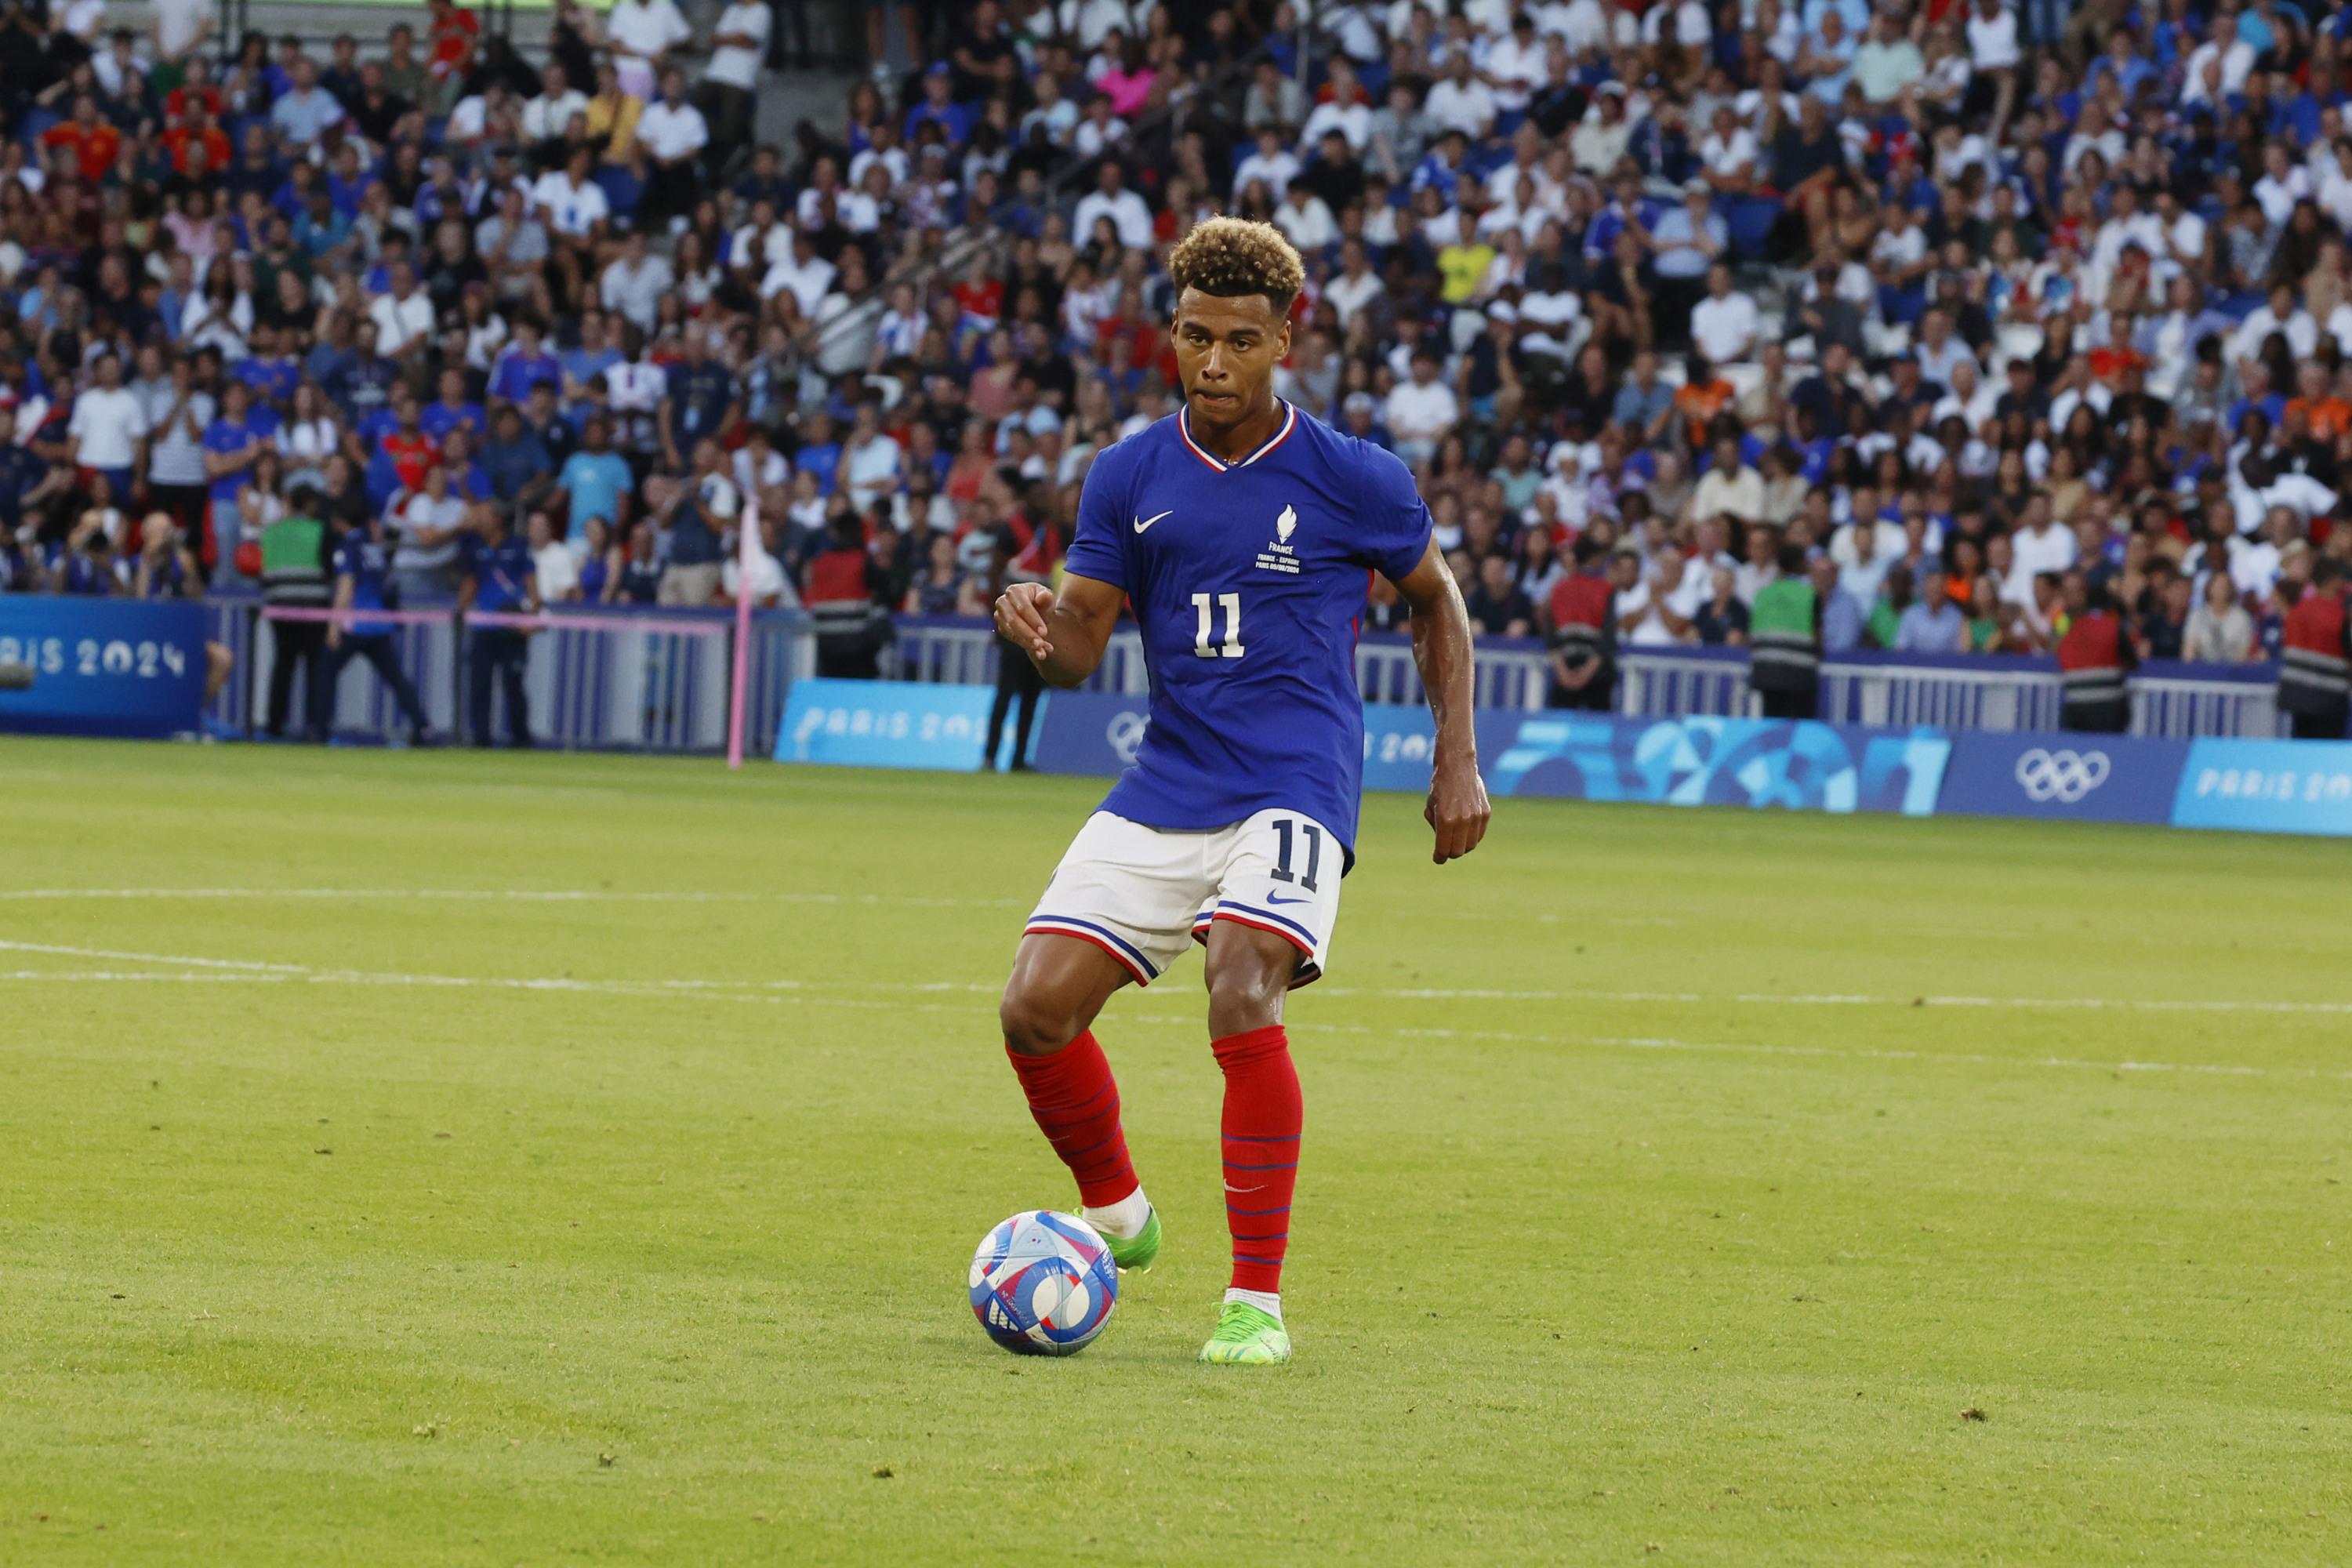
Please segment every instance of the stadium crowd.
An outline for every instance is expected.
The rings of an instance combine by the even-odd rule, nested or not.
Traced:
[[[1815,589],[1821,646],[1956,654],[2048,650],[2089,605],[2114,605],[2139,658],[2271,658],[2320,557],[2351,558],[2352,129],[2343,122],[2352,16],[2277,0],[1659,0],[1318,5],[1311,35],[1290,0],[1192,7],[1125,0],[898,7],[923,48],[918,70],[856,80],[839,120],[754,147],[756,92],[778,37],[765,0],[714,5],[698,31],[670,0],[621,0],[601,17],[563,0],[546,63],[530,64],[448,0],[378,48],[248,36],[220,51],[195,0],[163,0],[152,37],[105,30],[102,5],[16,0],[0,28],[0,589],[167,595],[258,574],[323,595],[338,532],[382,525],[394,591],[424,605],[458,594],[490,536],[526,540],[540,600],[696,605],[731,595],[738,498],[757,496],[761,601],[974,614],[1008,574],[1051,576],[1091,454],[1174,408],[1163,255],[1197,217],[1228,210],[1280,226],[1308,262],[1281,395],[1412,463],[1482,633],[1552,637],[1567,698],[1592,603],[1622,645],[1739,644],[1766,587],[1801,573]],[[289,515],[321,523],[319,563],[268,561],[257,546]],[[1403,615],[1377,584],[1371,625]]]

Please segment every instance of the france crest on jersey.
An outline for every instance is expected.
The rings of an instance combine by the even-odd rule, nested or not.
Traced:
[[[1192,440],[1183,411],[1103,450],[1086,477],[1066,571],[1126,591],[1141,633],[1151,683],[1150,720],[1134,765],[1115,784],[1101,808],[1149,826],[1199,832],[1237,823],[1265,808],[1291,807],[1328,826],[1351,853],[1356,832],[1363,745],[1361,702],[1353,663],[1357,627],[1373,571],[1402,580],[1419,565],[1432,540],[1433,520],[1404,463],[1385,449],[1339,433],[1286,404],[1276,434],[1249,457],[1229,465]]]

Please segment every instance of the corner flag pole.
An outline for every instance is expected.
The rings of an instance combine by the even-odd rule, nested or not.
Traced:
[[[730,771],[740,770],[743,760],[750,646],[753,603],[753,553],[760,546],[756,491],[748,491],[739,512],[738,582],[730,719],[728,764]]]

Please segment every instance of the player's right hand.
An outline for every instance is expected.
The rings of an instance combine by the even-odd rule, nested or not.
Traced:
[[[1012,584],[994,604],[994,621],[997,631],[1035,659],[1046,659],[1053,654],[1045,616],[1055,600],[1053,591],[1045,584],[1030,581]]]

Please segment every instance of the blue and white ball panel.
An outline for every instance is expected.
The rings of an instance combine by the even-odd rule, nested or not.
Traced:
[[[1026,1211],[1006,1219],[984,1237],[974,1255],[968,1279],[971,1305],[982,1328],[997,1343],[1019,1354],[1072,1355],[1092,1342],[1107,1325],[1117,1301],[1118,1269],[1101,1236],[1080,1217],[1055,1211]]]
[[[1101,948],[1143,984],[1159,976],[1220,917],[1283,935],[1301,951],[1296,984],[1304,984],[1322,973],[1337,917],[1346,851],[1320,822],[1296,811],[1266,809],[1240,823],[1207,831],[1159,830],[1100,810],[1087,819],[1060,862],[1024,931],[1070,936]]]

